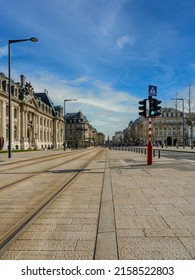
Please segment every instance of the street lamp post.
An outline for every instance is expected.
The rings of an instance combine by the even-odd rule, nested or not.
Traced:
[[[37,38],[33,37],[32,38],[26,39],[12,40],[8,40],[8,74],[9,92],[9,100],[8,104],[9,118],[8,123],[9,121],[9,131],[8,152],[8,157],[11,158],[12,156],[12,146],[11,148],[12,142],[12,119],[11,96],[11,64],[10,47],[12,43],[17,43],[26,41],[37,42],[38,40]]]
[[[182,107],[183,115],[182,119],[183,125],[183,148],[185,148],[185,132],[184,117],[184,98],[173,98],[170,100],[176,100],[176,103],[179,99],[180,100],[182,101]]]
[[[66,117],[65,114],[66,116],[65,107],[65,103],[69,101],[75,101],[78,99],[64,99],[64,151],[66,151]]]

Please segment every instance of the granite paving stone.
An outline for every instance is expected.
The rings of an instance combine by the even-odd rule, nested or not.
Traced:
[[[195,190],[194,186],[195,172],[192,168],[187,171],[187,164],[184,172],[181,163],[176,160],[156,157],[152,166],[148,166],[146,162],[146,156],[133,152],[117,151],[105,149],[104,154],[100,156],[99,160],[94,160],[67,188],[34,222],[30,224],[27,228],[0,258],[1,259],[15,259],[19,260],[32,259],[71,260],[113,259],[130,260],[190,260],[195,259]],[[11,202],[14,198],[10,190],[7,194],[7,208],[5,199],[0,199],[0,225],[6,224],[9,226],[13,221],[15,216],[27,213],[31,210],[31,203],[23,209],[19,202],[19,193],[16,193],[16,200],[13,206]],[[46,176],[42,177],[42,187],[47,187]],[[59,169],[58,178],[62,181],[63,168]]]
[[[126,238],[118,238],[119,254],[119,259],[148,260],[164,260],[177,259],[184,260],[191,259],[191,255],[189,253],[177,238],[171,237],[149,237],[151,238],[143,237],[130,237]]]
[[[35,250],[39,251],[42,247],[45,241],[41,240],[31,240],[27,239],[23,240],[19,239],[21,240],[17,240],[13,245],[12,244],[9,250],[12,251],[28,251],[30,250],[37,251]]]
[[[19,255],[17,259],[22,260],[53,260],[55,258],[56,252],[54,251],[34,251],[30,250],[32,251],[22,251],[20,255]]]
[[[22,252],[20,251],[14,251],[8,250],[10,251],[6,251],[3,255],[4,256],[0,257],[0,259],[5,260],[16,260],[20,257]]]
[[[154,216],[155,215],[151,216],[120,216],[117,220],[117,216],[116,219],[116,228],[139,228],[143,229],[148,228],[168,228],[168,226],[165,222],[162,217]]]
[[[169,226],[171,228],[195,228],[195,216],[179,216],[179,217],[177,220],[175,217],[171,216],[172,217],[164,217],[164,218],[166,222]]]
[[[184,246],[188,251],[192,257],[193,260],[195,260],[195,237],[180,237],[179,239],[182,243]]]

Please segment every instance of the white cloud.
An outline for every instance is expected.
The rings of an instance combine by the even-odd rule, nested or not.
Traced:
[[[0,50],[0,58],[7,56],[8,51],[7,46],[3,46],[5,47],[1,47]]]
[[[112,85],[98,80],[94,80],[87,77],[79,77],[65,82],[51,73],[43,72],[41,73],[36,73],[36,76],[32,77],[32,73],[26,74],[27,81],[30,81],[36,92],[42,92],[45,88],[48,92],[49,96],[55,105],[59,105],[63,106],[63,100],[66,98],[74,98],[78,100],[75,102],[69,102],[67,105],[67,111],[72,112],[81,110],[90,122],[98,131],[111,136],[117,131],[123,129],[128,125],[129,121],[137,118],[138,110],[138,98],[132,94],[124,91],[114,89]],[[82,82],[86,85],[84,88]]]
[[[116,43],[117,43],[118,48],[122,49],[125,45],[129,44],[130,45],[134,45],[134,44],[136,40],[133,36],[131,37],[126,35],[124,36],[123,36],[119,38],[118,38]]]
[[[62,82],[66,84],[67,85],[72,85],[75,86],[73,85],[77,86],[81,84],[85,83],[89,81],[89,77],[85,76],[83,76],[76,79],[72,80],[63,80]]]

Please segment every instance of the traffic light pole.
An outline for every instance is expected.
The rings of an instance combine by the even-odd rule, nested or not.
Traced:
[[[148,139],[147,154],[147,163],[148,165],[152,165],[153,150],[152,143],[152,122],[151,118],[149,118],[148,131],[149,135],[148,133]]]
[[[147,163],[148,165],[152,165],[153,155],[152,136],[152,118],[158,117],[161,114],[160,109],[161,111],[161,106],[159,106],[161,102],[161,101],[154,98],[152,97],[157,95],[157,87],[155,86],[149,86],[149,94],[148,99],[144,99],[144,100],[139,101],[139,110],[140,110],[139,115],[142,117],[149,118],[148,129],[148,135],[147,154]],[[147,105],[146,101],[148,100],[149,102],[149,103],[148,110],[146,105]]]

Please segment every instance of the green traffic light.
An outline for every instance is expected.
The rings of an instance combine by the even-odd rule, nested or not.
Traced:
[[[161,106],[158,105],[162,102],[161,101],[156,99],[157,98],[152,98],[150,95],[149,100],[149,116],[153,118],[157,117],[161,114],[160,112]]]

